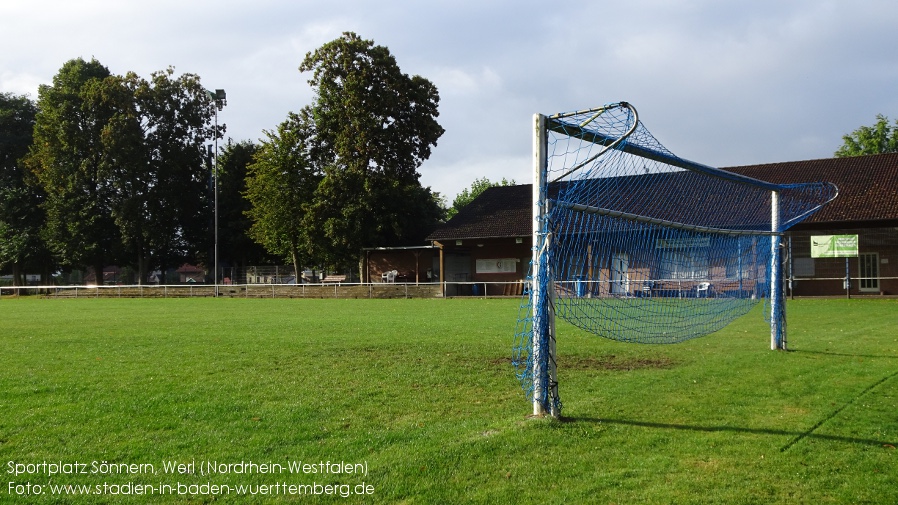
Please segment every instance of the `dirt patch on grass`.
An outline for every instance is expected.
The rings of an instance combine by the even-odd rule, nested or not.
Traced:
[[[620,357],[613,355],[606,355],[593,357],[578,357],[562,356],[558,358],[558,369],[579,370],[600,370],[623,371],[646,369],[669,369],[677,365],[676,361],[668,357]],[[508,358],[492,360],[493,365],[510,365],[512,361]]]

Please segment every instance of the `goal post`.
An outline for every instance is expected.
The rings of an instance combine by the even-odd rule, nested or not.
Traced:
[[[771,194],[771,230],[774,234],[771,238],[770,281],[770,308],[771,350],[787,350],[786,343],[785,310],[785,294],[783,277],[783,260],[780,224],[780,192],[773,190]]]
[[[531,266],[532,270],[531,295],[532,313],[532,364],[533,416],[549,416],[558,417],[557,374],[557,364],[555,358],[555,317],[553,306],[554,286],[552,282],[548,255],[550,244],[548,216],[549,200],[548,196],[546,142],[546,116],[539,114],[534,114],[532,211],[534,218],[532,223],[533,245]]]
[[[786,349],[786,341],[781,236],[790,227],[811,215],[837,196],[837,187],[825,182],[777,184],[686,160],[670,152],[645,128],[632,104],[620,102],[589,109],[551,115],[533,115],[532,259],[528,287],[521,302],[512,361],[522,386],[531,398],[534,416],[560,416],[561,406],[558,391],[555,320],[556,316],[587,332],[613,340],[642,343],[675,343],[713,333],[749,311],[762,298],[770,305],[771,349]]]

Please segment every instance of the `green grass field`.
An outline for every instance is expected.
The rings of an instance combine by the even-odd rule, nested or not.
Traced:
[[[8,481],[0,483],[1,503],[489,503],[745,504],[898,503],[898,300],[801,300],[789,302],[789,352],[769,351],[769,330],[759,308],[715,335],[671,346],[623,344],[588,336],[569,326],[559,325],[559,376],[564,418],[560,421],[529,419],[530,407],[514,377],[510,359],[518,300],[368,300],[120,299],[60,300],[0,299],[0,463]],[[366,473],[289,473],[288,464],[315,463],[304,470],[320,470],[326,461],[367,465]],[[82,496],[51,494],[53,485],[82,485],[118,495]],[[184,474],[166,472],[166,463],[194,463]],[[269,495],[235,495],[237,486],[250,486]],[[302,484],[312,496],[283,495]],[[199,474],[210,465],[231,473]],[[212,495],[210,485],[235,487]]]

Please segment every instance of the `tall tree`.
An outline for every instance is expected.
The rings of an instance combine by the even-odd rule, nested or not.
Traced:
[[[208,258],[207,252],[211,244],[212,202],[212,173],[205,161],[206,145],[216,137],[222,138],[225,131],[225,125],[214,126],[216,104],[195,74],[185,74],[175,77],[173,67],[155,72],[146,81],[132,74],[128,75],[139,111],[143,137],[143,150],[142,169],[134,173],[137,179],[149,181],[145,198],[140,202],[144,207],[143,228],[134,234],[130,244],[137,257],[150,260],[164,272],[166,268],[180,262]],[[142,279],[147,271],[144,264],[139,264]],[[135,223],[141,223],[140,217],[136,215]]]
[[[100,153],[102,171],[108,179],[108,183],[114,190],[110,202],[110,213],[120,238],[121,255],[118,259],[135,265],[138,273],[138,282],[142,283],[147,262],[147,237],[150,232],[148,201],[154,182],[146,161],[147,156],[141,114],[134,92],[136,76],[130,75],[125,77],[110,75],[94,87],[96,96],[93,101],[93,107],[109,109],[110,115],[101,131],[100,144],[95,147]]]
[[[455,215],[465,206],[472,201],[484,191],[490,187],[499,186],[508,186],[516,184],[515,179],[509,180],[504,178],[499,182],[491,182],[488,178],[484,177],[475,179],[470,188],[465,188],[456,196],[447,212],[447,217],[451,219]]]
[[[66,62],[53,79],[52,85],[41,85],[38,95],[38,110],[34,132],[34,142],[28,158],[28,163],[46,194],[44,205],[47,217],[45,235],[49,248],[66,264],[72,266],[93,266],[98,282],[102,282],[103,265],[115,260],[121,240],[110,209],[115,196],[115,189],[110,182],[109,163],[103,163],[102,137],[113,111],[96,103],[102,96],[100,89],[104,80],[111,75],[107,68],[94,59],[88,62],[80,58]]]
[[[324,176],[309,210],[310,221],[319,233],[316,245],[328,263],[349,265],[363,247],[403,245],[420,242],[442,216],[443,212],[432,192],[420,185],[418,169],[445,130],[437,123],[439,96],[436,87],[427,79],[402,73],[390,51],[347,31],[341,37],[307,54],[299,69],[313,74],[308,82],[315,88],[315,100],[310,109],[316,133],[311,140],[310,155]]]
[[[882,114],[878,114],[876,123],[872,126],[862,126],[851,133],[843,136],[843,144],[835,153],[835,157],[845,157],[898,152],[898,120],[894,127],[890,126],[888,118]]]
[[[44,195],[31,180],[22,160],[27,154],[33,140],[33,131],[37,110],[35,104],[27,97],[0,92],[0,269],[10,268],[15,286],[24,283],[24,268],[36,268],[36,272],[47,273],[50,261],[40,233],[44,220],[43,212],[40,207]]]
[[[40,87],[35,139],[28,162],[46,192],[47,236],[54,252],[70,266],[93,266],[100,283],[103,266],[114,262],[134,265],[140,282],[144,282],[149,266],[165,266],[183,259],[201,257],[210,241],[210,172],[204,164],[205,143],[217,133],[212,126],[215,105],[196,75],[188,74],[175,78],[173,68],[153,73],[148,81],[131,72],[123,76],[112,75],[100,62],[77,59],[67,62],[54,79],[53,85]]]
[[[266,137],[255,157],[255,162],[248,167],[245,196],[252,205],[246,214],[252,221],[250,236],[265,247],[269,253],[283,257],[294,265],[294,273],[298,276],[302,266],[313,260],[312,229],[308,224],[308,214],[313,195],[321,180],[321,173],[309,157],[309,140],[314,136],[314,129],[308,109],[304,109],[298,114],[291,113],[286,121],[279,125],[276,132],[266,131]]]
[[[244,195],[247,190],[248,167],[254,162],[254,156],[261,150],[258,145],[250,141],[233,142],[229,141],[223,149],[219,157],[219,255],[221,264],[245,268],[251,265],[267,264],[278,259],[267,254],[264,248],[251,238],[250,231],[252,221],[247,214],[252,207],[249,200]]]

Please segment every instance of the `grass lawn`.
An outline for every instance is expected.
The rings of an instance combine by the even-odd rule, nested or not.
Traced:
[[[668,346],[615,343],[559,323],[559,377],[564,419],[560,421],[529,419],[530,407],[514,377],[510,359],[518,301],[497,299],[403,300],[99,299],[57,300],[0,299],[0,462],[8,480],[0,483],[0,503],[272,503],[588,503],[898,504],[898,300],[798,300],[789,302],[789,352],[769,351],[769,330],[760,308],[712,336]],[[52,495],[51,485],[83,485],[117,495],[91,496]],[[365,465],[368,473],[352,473],[319,464],[326,461]],[[305,485],[314,496],[287,496],[291,486]],[[235,495],[237,485],[265,492],[269,495]],[[165,464],[182,463],[184,473],[166,473]],[[291,474],[287,465],[315,463],[302,469]],[[235,488],[212,494],[211,484]],[[210,466],[227,472],[203,475]],[[343,492],[371,494],[342,497]]]

